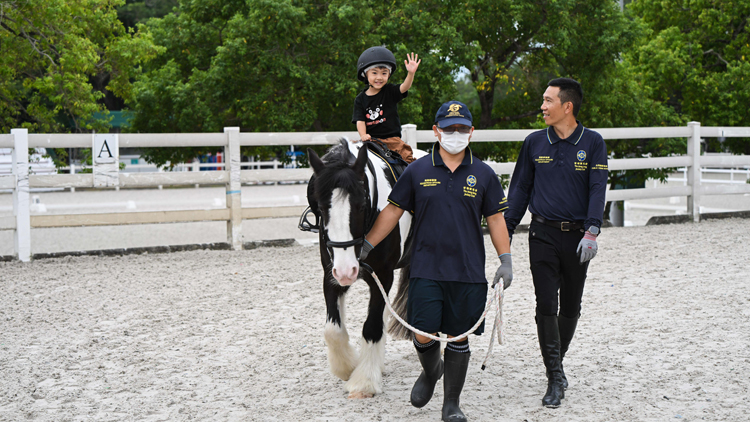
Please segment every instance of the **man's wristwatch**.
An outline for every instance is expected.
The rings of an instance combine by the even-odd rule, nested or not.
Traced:
[[[587,231],[591,233],[592,235],[597,236],[598,236],[599,232],[600,232],[599,227],[594,226],[590,226]]]

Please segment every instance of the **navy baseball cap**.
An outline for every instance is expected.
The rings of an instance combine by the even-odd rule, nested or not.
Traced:
[[[468,126],[473,126],[471,113],[466,105],[458,101],[450,101],[443,104],[438,111],[435,118],[436,126],[442,128],[457,124]]]

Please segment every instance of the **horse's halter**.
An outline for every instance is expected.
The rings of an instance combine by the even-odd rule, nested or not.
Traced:
[[[337,248],[345,250],[349,247],[354,246],[360,246],[364,243],[365,235],[371,229],[377,215],[376,210],[377,199],[378,200],[377,190],[376,188],[373,196],[375,201],[371,201],[369,185],[364,179],[358,182],[363,185],[365,193],[365,222],[364,220],[365,228],[364,233],[362,236],[349,241],[338,242],[329,240],[328,233],[325,223],[325,219],[321,218],[320,227],[330,259],[333,260],[333,249]],[[375,175],[374,168],[368,158],[367,164],[368,168],[373,176]]]

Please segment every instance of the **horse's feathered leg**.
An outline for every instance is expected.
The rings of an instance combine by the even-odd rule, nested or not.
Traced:
[[[392,302],[392,306],[394,310],[399,316],[405,320],[407,320],[407,304],[409,281],[410,265],[408,265],[401,269],[398,288],[396,296]],[[398,321],[394,317],[390,321],[388,328],[388,333],[395,339],[411,340],[412,336],[411,332]]]
[[[324,336],[328,349],[328,360],[332,373],[341,379],[345,381],[349,379],[358,361],[356,350],[352,347],[350,343],[345,321],[345,294],[348,289],[326,280],[324,283],[324,294],[326,302],[327,316],[324,332]]]
[[[368,315],[363,327],[359,362],[346,385],[350,398],[365,398],[382,393],[382,373],[384,369],[384,360],[386,336],[385,331],[385,302],[373,278],[368,274],[363,276],[370,288],[370,297],[368,309]],[[393,269],[389,271],[384,271],[378,275],[385,290],[389,292],[393,281]]]

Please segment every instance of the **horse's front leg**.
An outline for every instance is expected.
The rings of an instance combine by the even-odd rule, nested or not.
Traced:
[[[373,278],[366,274],[364,278],[370,287],[370,297],[367,318],[363,326],[362,339],[359,362],[346,385],[350,398],[369,398],[376,394],[382,393],[382,373],[384,369],[384,357],[386,337],[385,330],[385,301]],[[387,293],[390,289],[393,281],[393,270],[383,272],[379,277]]]
[[[324,292],[326,304],[327,314],[326,322],[324,330],[324,337],[328,350],[328,359],[331,371],[336,376],[345,381],[349,379],[358,361],[356,350],[352,347],[350,343],[345,321],[345,297],[348,287],[343,287],[334,282],[330,274],[326,274],[328,275],[324,281]]]

